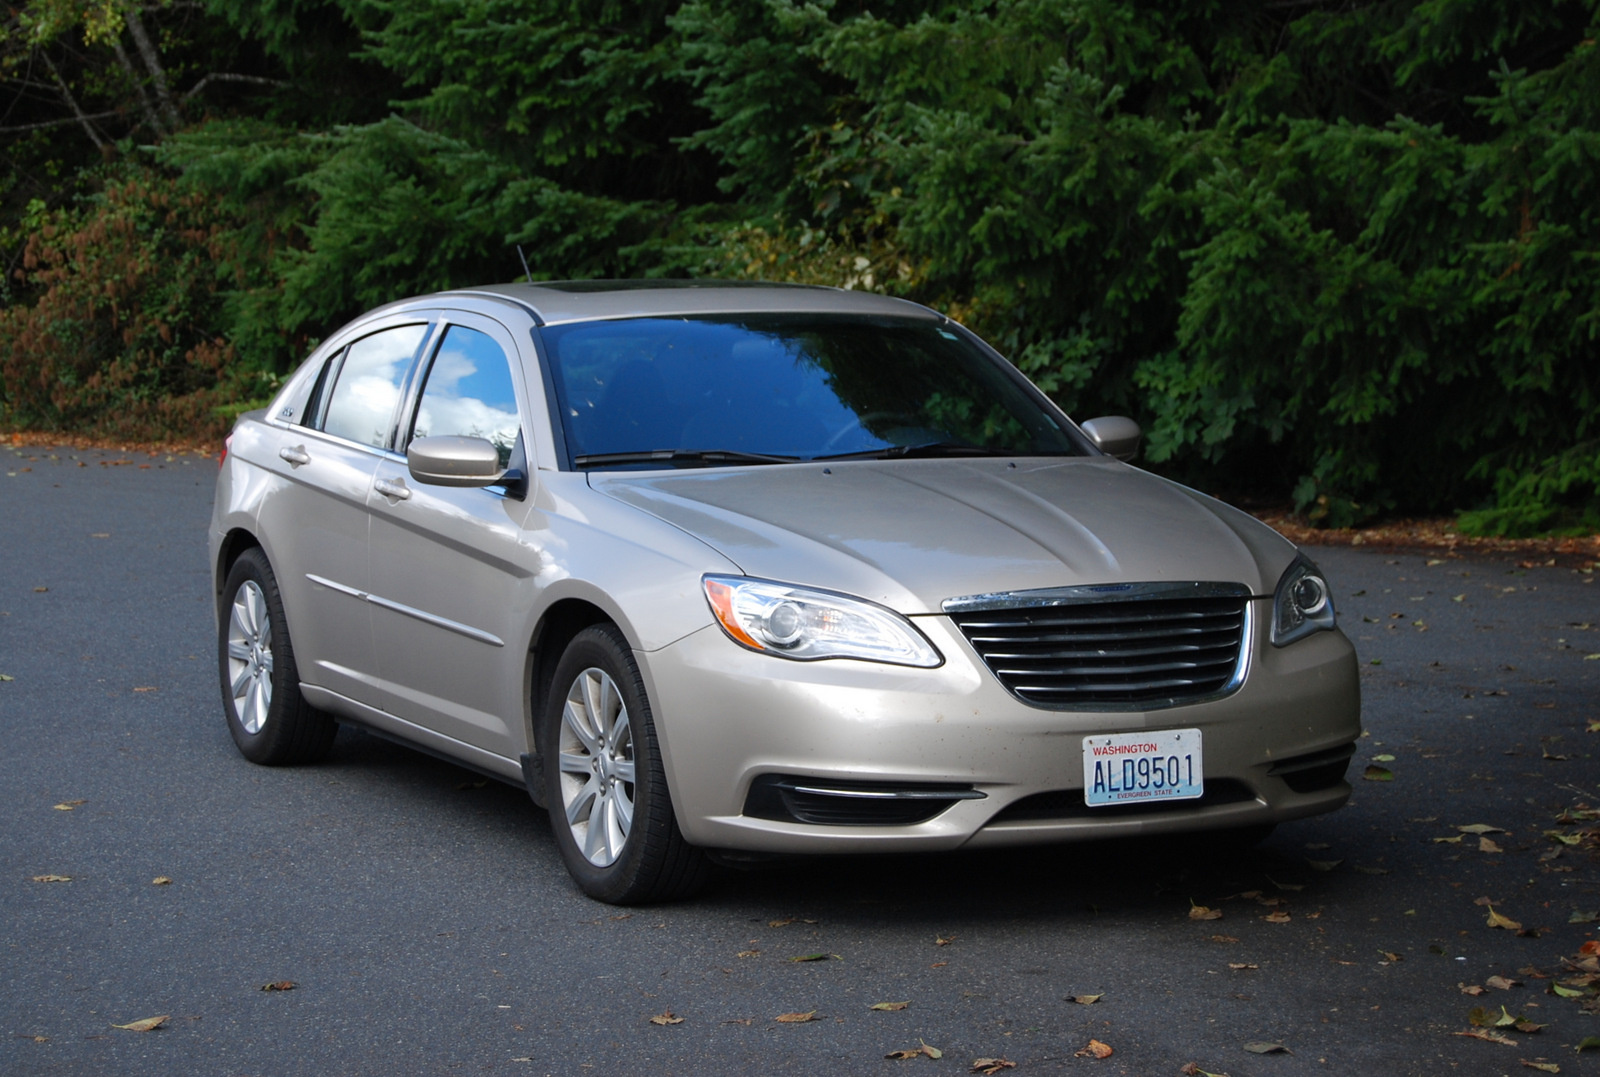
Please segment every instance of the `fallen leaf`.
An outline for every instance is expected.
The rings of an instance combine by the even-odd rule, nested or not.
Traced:
[[[827,953],[814,953],[794,956],[787,959],[791,962],[808,962],[825,961],[831,959],[836,959],[843,960],[839,956]]]
[[[1277,909],[1262,918],[1265,922],[1277,924],[1287,923],[1291,921],[1291,915],[1287,910],[1281,909]]]
[[[1387,768],[1373,764],[1367,766],[1363,773],[1364,780],[1386,782],[1394,780],[1394,773]]]
[[[1325,872],[1330,872],[1343,863],[1343,859],[1326,861],[1308,859],[1307,864],[1314,870]]]
[[[1570,998],[1580,998],[1585,996],[1586,992],[1581,990],[1570,988],[1558,983],[1552,983],[1548,989],[1559,997]]]
[[[1574,1049],[1579,1052],[1590,1049],[1600,1049],[1600,1036],[1588,1036],[1578,1042]]]
[[[1489,912],[1486,922],[1489,927],[1515,931],[1522,931],[1522,924],[1498,913],[1493,907],[1489,905]]]
[[[1283,1043],[1273,1042],[1251,1042],[1243,1045],[1244,1050],[1251,1053],[1261,1055],[1282,1053],[1287,1054],[1293,1054]]]
[[[940,1049],[930,1046],[924,1041],[919,1041],[921,1045],[917,1048],[894,1051],[886,1055],[885,1059],[898,1060],[905,1060],[922,1057],[926,1057],[935,1060],[942,1058],[943,1053]]]
[[[816,1020],[817,1010],[812,1011],[787,1013],[778,1015],[774,1020],[779,1023],[804,1023]]]
[[[1469,1037],[1509,1046],[1516,1046],[1516,1041],[1502,1034],[1486,1029],[1473,1029],[1454,1033],[1457,1036]]]
[[[1212,942],[1227,944],[1240,942],[1239,938],[1229,935],[1215,934],[1209,937]]]
[[[1501,990],[1510,990],[1512,987],[1521,985],[1521,981],[1511,979],[1498,975],[1494,975],[1487,978],[1485,982],[1486,986]]]
[[[1402,953],[1385,951],[1380,950],[1379,952],[1384,958],[1387,963],[1398,963],[1404,960]]]
[[[42,883],[55,883],[72,881],[72,877],[63,875],[51,874],[33,876],[31,881]]]
[[[779,928],[787,926],[795,922],[795,918],[790,918],[776,919],[768,922],[768,926],[772,928]]]
[[[1378,876],[1390,874],[1390,870],[1386,868],[1362,865],[1354,865],[1353,870],[1362,874]]]
[[[1260,965],[1253,963],[1241,963],[1229,962],[1227,967],[1233,970],[1258,970]]]
[[[73,811],[77,807],[87,802],[83,799],[74,800],[58,803],[53,806],[53,810],[62,811]]]
[[[115,1024],[111,1027],[138,1032],[145,1032],[152,1031],[161,1027],[169,1020],[170,1015],[162,1015],[138,1020],[123,1024]]]
[[[1482,835],[1490,833],[1509,833],[1502,828],[1486,824],[1477,823],[1468,825],[1459,825],[1454,828],[1463,833],[1477,835]]]
[[[1480,852],[1498,854],[1504,851],[1502,847],[1486,836],[1480,836],[1479,841],[1478,848]]]
[[[1596,955],[1600,955],[1600,941],[1591,939],[1583,943],[1579,948],[1579,953],[1592,956]]]
[[[869,1009],[873,1010],[894,1012],[905,1010],[909,1005],[909,1001],[902,1001],[900,1002],[880,1002],[872,1004]]]
[[[1560,1068],[1557,1064],[1541,1061],[1530,1061],[1523,1058],[1520,1062],[1523,1067],[1537,1070],[1543,1072],[1560,1074]]]
[[[1015,1068],[1015,1063],[1003,1058],[979,1058],[974,1060],[969,1072],[990,1075],[995,1074],[1002,1070]],[[1108,1048],[1106,1053],[1110,1053]]]
[[[152,885],[160,886],[171,885],[173,881],[170,877],[164,876],[157,876],[151,880]]]
[[[1480,985],[1467,985],[1463,983],[1457,985],[1462,993],[1473,997],[1482,996],[1485,992],[1485,988]]]
[[[278,992],[294,990],[298,985],[292,981],[283,980],[262,985],[259,990],[266,992]]]
[[[1391,762],[1395,761],[1395,756],[1391,754],[1378,754],[1373,757],[1375,762]]]
[[[1092,1038],[1085,1047],[1075,1052],[1074,1057],[1092,1057],[1098,1059],[1105,1059],[1114,1053],[1113,1048],[1103,1042]]]
[[[1223,1073],[1214,1073],[1201,1069],[1196,1063],[1190,1062],[1181,1067],[1179,1073],[1184,1077],[1228,1077],[1228,1075]]]
[[[739,958],[749,958],[759,956],[762,951],[753,949],[741,951],[735,955]]]
[[[1188,915],[1191,920],[1203,921],[1216,920],[1222,918],[1223,912],[1220,908],[1215,909],[1202,905],[1196,904],[1191,901],[1191,906]]]
[[[12,682],[15,678],[9,674],[0,673],[0,682]]]
[[[683,1022],[685,1018],[674,1015],[670,1010],[649,1018],[649,1023],[660,1026],[676,1025]]]
[[[1105,996],[1102,992],[1101,994],[1087,994],[1066,996],[1065,1000],[1078,1004],[1085,1005],[1091,1005],[1096,1003]]]
[[[1463,841],[1464,835],[1457,834],[1457,835],[1445,837],[1436,837],[1432,839],[1432,843],[1445,843],[1458,844]]]
[[[137,693],[145,693],[154,692],[158,690],[155,686],[137,686],[132,689]]]
[[[935,942],[937,946],[947,946],[955,940],[956,936],[952,935],[947,937],[936,935]]]

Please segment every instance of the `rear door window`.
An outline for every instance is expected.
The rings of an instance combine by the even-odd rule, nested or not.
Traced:
[[[345,355],[329,398],[323,425],[323,432],[365,445],[386,449],[405,377],[427,332],[427,324],[414,324],[387,329],[362,338],[351,344]]]

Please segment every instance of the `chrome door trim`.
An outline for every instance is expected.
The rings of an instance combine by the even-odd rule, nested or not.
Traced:
[[[335,582],[307,572],[306,578],[314,583],[372,604],[496,647],[504,647],[504,641],[489,632]]]

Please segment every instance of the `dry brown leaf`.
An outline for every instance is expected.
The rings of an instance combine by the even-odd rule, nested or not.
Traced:
[[[1486,922],[1489,927],[1515,931],[1519,931],[1523,929],[1520,923],[1498,913],[1491,904]]]
[[[739,951],[736,955],[739,958],[749,958],[759,956],[761,951],[757,949]]]
[[[1454,828],[1464,834],[1482,835],[1492,833],[1509,833],[1503,828],[1486,824],[1477,823],[1466,825],[1459,825]]]
[[[170,877],[164,876],[156,876],[151,881],[152,885],[160,886],[171,885],[173,881]]]
[[[1475,997],[1485,994],[1485,988],[1480,985],[1469,985],[1462,983],[1458,983],[1458,987],[1462,993]]]
[[[63,875],[50,874],[32,876],[32,881],[42,883],[55,883],[72,881],[72,877]]]
[[[804,1023],[813,1021],[817,1019],[817,1010],[812,1011],[787,1013],[778,1015],[774,1020],[779,1023]]]
[[[974,1060],[969,1072],[990,1075],[995,1074],[1002,1070],[1015,1068],[1015,1063],[1003,1058],[979,1058]]]
[[[1259,970],[1259,965],[1255,963],[1229,962],[1228,967],[1233,970]]]
[[[1561,1071],[1559,1065],[1541,1060],[1533,1061],[1522,1059],[1520,1062],[1523,1067],[1532,1069],[1543,1072],[1559,1074]]]
[[[955,935],[947,936],[940,936],[936,935],[935,943],[939,946],[946,946],[953,942],[956,937]]]
[[[1521,981],[1512,979],[1498,975],[1494,975],[1487,978],[1485,982],[1486,986],[1501,990],[1510,990],[1512,987],[1521,985]]]
[[[1218,943],[1238,943],[1240,940],[1236,937],[1228,935],[1215,934],[1209,937],[1211,941]]]
[[[277,992],[294,990],[298,985],[292,981],[284,980],[265,984],[260,987],[260,991],[271,992]]]
[[[1111,1046],[1097,1039],[1091,1039],[1085,1047],[1075,1052],[1074,1057],[1092,1057],[1098,1059],[1103,1059],[1111,1056],[1114,1052]]]
[[[669,1010],[649,1018],[649,1023],[660,1026],[665,1026],[674,1025],[682,1023],[686,1019],[675,1015]]]
[[[1209,907],[1191,902],[1191,906],[1188,915],[1191,920],[1202,921],[1219,920],[1223,915],[1223,911],[1219,908],[1214,909]]]
[[[1515,1046],[1516,1041],[1502,1034],[1486,1029],[1473,1029],[1454,1033],[1454,1035],[1474,1038],[1504,1045]]]
[[[53,810],[62,811],[73,811],[77,807],[87,802],[83,799],[74,800],[58,803],[53,806]]]
[[[1478,848],[1480,852],[1487,853],[1504,853],[1503,848],[1486,836],[1481,836],[1479,839]]]
[[[1201,1068],[1194,1062],[1189,1062],[1180,1068],[1179,1072],[1182,1077],[1228,1077],[1228,1074],[1218,1073],[1212,1073]]]
[[[887,1054],[884,1058],[894,1060],[907,1060],[915,1058],[924,1057],[934,1060],[942,1058],[943,1051],[928,1044],[924,1041],[919,1041],[919,1048],[898,1050]]]
[[[881,1002],[872,1004],[868,1009],[881,1011],[894,1012],[905,1010],[909,1005],[909,1001],[902,1001],[900,1002]]]
[[[132,689],[137,693],[147,693],[159,690],[154,686],[137,686]]]
[[[1343,859],[1326,861],[1308,859],[1307,864],[1314,870],[1325,872],[1330,872],[1343,863]]]
[[[138,1032],[145,1032],[152,1031],[161,1027],[169,1020],[170,1015],[162,1015],[138,1020],[124,1024],[115,1024],[111,1027]]]
[[[1287,910],[1281,909],[1277,909],[1262,918],[1266,922],[1277,924],[1287,923],[1291,921],[1291,915]]]
[[[1067,996],[1065,1000],[1082,1005],[1091,1005],[1096,1003],[1105,996],[1102,994],[1086,994]]]
[[[768,926],[774,928],[779,928],[787,926],[795,922],[795,918],[789,918],[775,919],[768,922]]]

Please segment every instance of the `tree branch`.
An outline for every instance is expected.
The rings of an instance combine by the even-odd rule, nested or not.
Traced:
[[[114,38],[111,43],[120,64],[134,86],[147,121],[157,134],[164,133],[164,128],[161,119],[144,88],[143,81],[132,64],[120,40]]]
[[[22,125],[0,127],[0,134],[5,134],[56,128],[95,120],[121,116],[121,109],[90,114],[82,114],[78,116]],[[105,146],[103,141],[97,140],[96,145]]]
[[[73,113],[75,119],[82,127],[88,137],[97,149],[105,150],[107,143],[100,136],[82,110],[75,97],[46,51],[40,49],[40,55],[49,69],[61,96]]]
[[[170,91],[159,55],[146,31],[144,24],[136,8],[131,7],[124,12],[124,21],[151,77],[162,112],[170,129],[174,130],[181,126],[181,120]]]
[[[180,100],[186,102],[201,92],[207,84],[214,81],[219,82],[230,82],[277,86],[289,85],[285,81],[264,77],[230,73],[212,73],[203,77],[198,83],[182,94]]]

